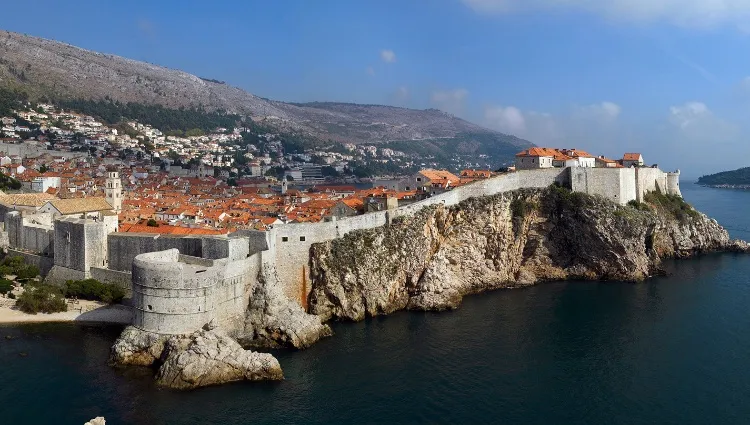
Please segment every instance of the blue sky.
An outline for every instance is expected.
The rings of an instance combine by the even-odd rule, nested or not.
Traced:
[[[367,1],[335,0],[194,2],[190,1],[68,2],[27,0],[3,5],[0,28],[58,40],[90,49],[119,55],[226,81],[261,96],[288,101],[326,100],[397,105],[416,108],[437,107],[480,124],[522,137],[541,145],[581,148],[616,157],[625,151],[641,151],[649,162],[657,162],[665,168],[681,168],[687,177],[750,165],[750,143],[745,139],[750,100],[750,0],[566,0],[389,0]]]

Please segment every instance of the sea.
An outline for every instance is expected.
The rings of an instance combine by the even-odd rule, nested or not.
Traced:
[[[333,323],[334,335],[303,351],[275,350],[286,376],[282,382],[238,383],[183,392],[155,387],[150,369],[115,369],[107,366],[108,352],[121,327],[66,324],[31,324],[0,327],[0,424],[82,424],[93,417],[104,416],[109,424],[458,424],[702,424],[750,424],[750,255],[726,253],[668,262],[669,275],[638,283],[588,282],[556,282],[518,290],[501,290],[467,297],[457,311],[441,313],[402,312],[357,323]],[[723,224],[735,238],[750,239],[750,191],[705,188],[684,182],[682,189],[685,199]]]

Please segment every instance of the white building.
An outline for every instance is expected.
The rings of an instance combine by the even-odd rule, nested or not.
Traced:
[[[31,190],[35,192],[45,193],[48,189],[53,188],[60,188],[61,184],[61,178],[52,176],[40,176],[33,179],[31,185]]]

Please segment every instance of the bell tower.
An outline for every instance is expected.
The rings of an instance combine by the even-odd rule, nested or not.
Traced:
[[[113,210],[117,213],[121,212],[122,206],[122,193],[121,180],[117,171],[108,171],[108,176],[106,180],[105,193],[105,199],[113,208]]]

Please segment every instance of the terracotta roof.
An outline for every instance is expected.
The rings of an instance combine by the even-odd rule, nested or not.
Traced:
[[[418,172],[427,178],[433,183],[439,183],[444,181],[459,182],[461,178],[445,170],[425,169]]]
[[[49,200],[48,202],[63,215],[75,214],[89,212],[105,211],[112,210],[112,206],[103,197],[88,197],[86,198],[60,199]]]
[[[518,157],[554,157],[559,154],[559,151],[555,149],[538,147],[534,147],[523,151],[515,155]]]
[[[641,154],[639,153],[625,153],[623,157],[623,160],[630,161],[639,161],[641,158]]]
[[[31,194],[6,194],[0,195],[0,203],[9,206],[17,205],[18,206],[25,206],[40,207],[50,200],[56,199],[56,197],[52,195],[44,193],[35,193]]]

